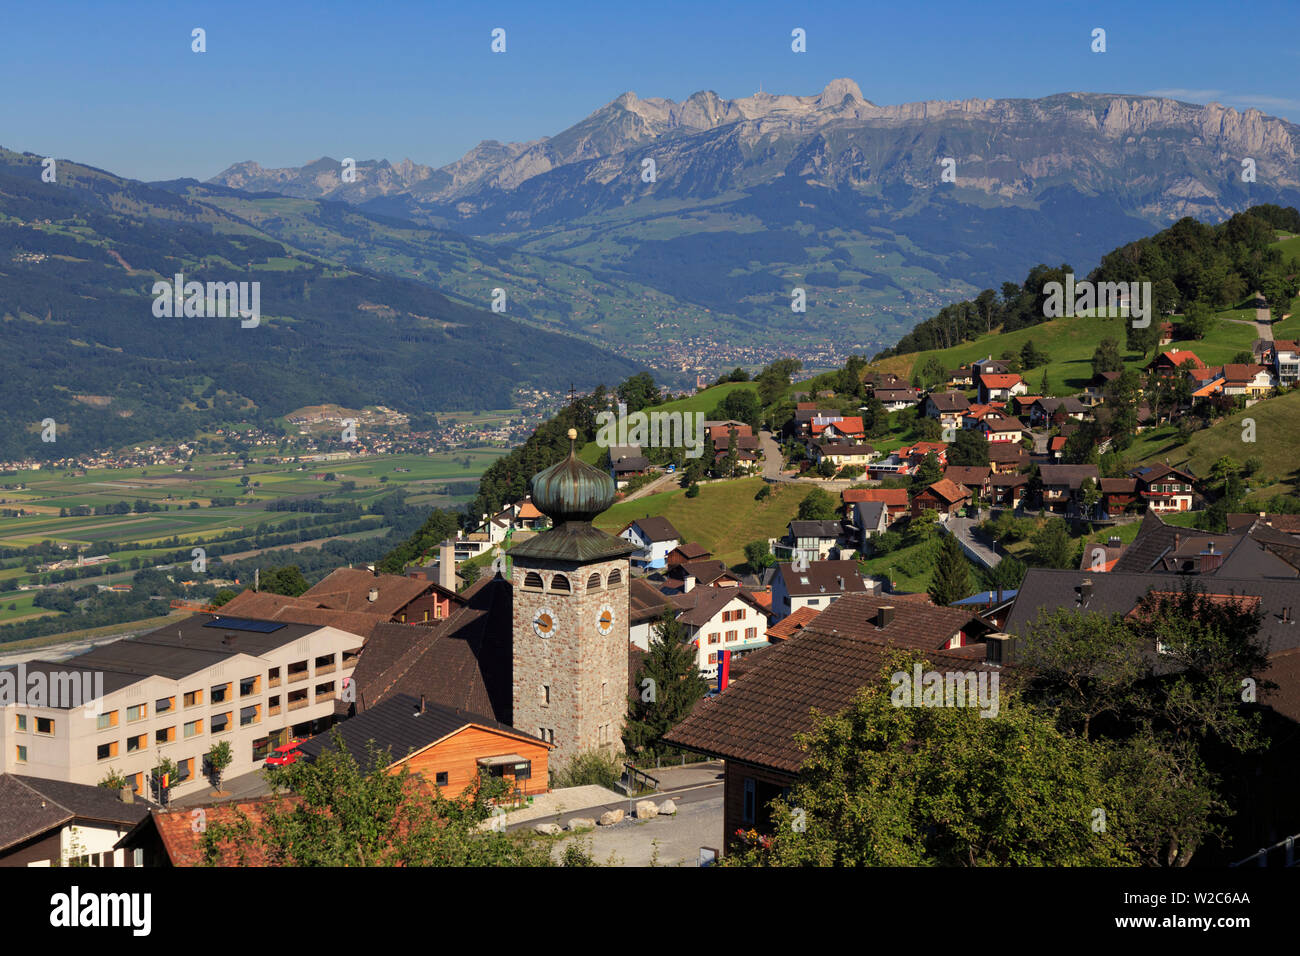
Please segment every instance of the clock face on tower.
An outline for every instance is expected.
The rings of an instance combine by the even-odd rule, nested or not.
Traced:
[[[556,629],[556,622],[554,612],[548,607],[541,607],[534,615],[532,621],[532,627],[539,637],[548,638],[554,634]]]
[[[615,619],[614,610],[612,606],[608,604],[602,604],[598,610],[597,621],[597,630],[603,636],[610,634],[613,629]]]

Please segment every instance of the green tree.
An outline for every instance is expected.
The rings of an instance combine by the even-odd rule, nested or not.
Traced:
[[[771,553],[767,540],[754,540],[744,546],[744,552],[749,570],[753,573],[758,574],[775,562],[775,558]]]
[[[837,516],[837,507],[836,500],[822,488],[814,488],[800,502],[797,513],[797,520],[834,520]]]
[[[299,596],[310,588],[298,565],[289,565],[270,568],[262,571],[259,577],[259,590],[290,596]]]
[[[211,746],[206,755],[206,762],[208,773],[214,789],[220,793],[223,774],[233,760],[233,755],[229,741],[224,740]]]
[[[931,582],[927,591],[933,603],[939,606],[946,606],[970,594],[970,579],[969,564],[954,534],[944,534],[942,538],[935,561]]]
[[[1206,337],[1218,322],[1214,315],[1211,305],[1205,302],[1198,301],[1188,305],[1185,311],[1183,326],[1189,337],[1195,340],[1200,340]]]
[[[1110,371],[1122,371],[1124,367],[1118,344],[1114,338],[1106,337],[1101,342],[1095,351],[1092,360],[1092,370],[1094,375]]]
[[[1027,569],[1025,563],[1012,555],[1008,554],[1003,556],[999,562],[992,568],[982,572],[983,586],[990,591],[1005,590],[1015,590],[1020,587]]]
[[[671,610],[666,610],[655,625],[653,639],[634,680],[634,690],[629,699],[629,714],[623,732],[624,746],[630,755],[670,754],[674,749],[663,743],[663,737],[685,717],[708,690],[707,680],[700,674],[697,658],[698,650],[688,642],[686,629]]]
[[[1074,562],[1075,546],[1070,536],[1066,522],[1061,517],[1054,517],[1047,520],[1043,526],[1030,537],[1035,564],[1042,567],[1061,569],[1073,568]]]
[[[892,656],[876,682],[860,691],[849,708],[833,717],[819,717],[812,732],[799,738],[807,747],[807,759],[787,798],[775,800],[770,808],[775,832],[768,846],[759,845],[726,858],[726,865],[835,866],[1132,865],[1136,860],[1119,825],[1093,831],[1094,808],[1118,806],[1122,795],[1116,782],[1107,776],[1106,748],[1059,732],[1051,720],[1004,687],[999,689],[997,719],[984,719],[978,707],[896,706],[900,677],[910,677],[914,663],[925,664],[918,654]]]
[[[208,821],[200,843],[207,865],[233,861],[239,865],[263,861],[270,866],[551,866],[549,848],[481,825],[494,815],[494,802],[505,796],[509,785],[503,778],[480,777],[460,795],[452,798],[429,786],[403,762],[396,772],[389,772],[393,755],[370,744],[362,764],[348,751],[337,734],[333,735],[334,746],[313,759],[266,771],[276,797],[259,805],[260,820],[256,824],[240,810],[228,821]]]
[[[617,387],[617,395],[620,402],[626,404],[628,413],[636,412],[660,403],[660,391],[652,375],[648,372],[641,372],[631,376]]]
[[[954,441],[947,450],[947,460],[950,465],[984,467],[989,467],[989,458],[988,443],[978,432],[972,429],[961,429],[957,434]]]
[[[1028,339],[1021,348],[1019,356],[1022,369],[1027,371],[1046,364],[1050,359],[1050,355],[1038,349],[1032,339]]]
[[[1159,323],[1151,321],[1144,326],[1137,326],[1131,323],[1127,326],[1126,335],[1126,347],[1129,351],[1139,353],[1144,357],[1155,349],[1158,345],[1160,337]]]
[[[912,477],[910,488],[913,495],[942,478],[942,468],[937,457],[934,452],[928,452],[922,461],[917,467]]]

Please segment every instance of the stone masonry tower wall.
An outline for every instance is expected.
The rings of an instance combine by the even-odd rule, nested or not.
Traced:
[[[629,655],[628,613],[629,565],[625,557],[583,563],[516,557],[512,572],[513,596],[513,721],[516,728],[555,743],[549,766],[560,769],[576,754],[596,749],[610,756],[622,750],[621,736],[627,709]]]

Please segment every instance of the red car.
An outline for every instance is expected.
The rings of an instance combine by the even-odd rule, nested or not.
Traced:
[[[266,760],[266,767],[280,767],[293,764],[302,755],[295,750],[301,741],[294,740],[275,748],[275,754]]]

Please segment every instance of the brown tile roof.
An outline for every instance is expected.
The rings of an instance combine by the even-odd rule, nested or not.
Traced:
[[[272,620],[307,625],[330,626],[368,639],[376,626],[385,622],[383,617],[358,611],[341,611],[322,606],[316,601],[302,597],[292,597],[265,592],[243,591],[220,609],[223,614],[263,620]]]
[[[1022,379],[1018,374],[1010,373],[1004,374],[980,374],[979,379],[980,383],[986,388],[1009,388],[1022,383]]]
[[[926,491],[932,492],[950,503],[955,503],[970,497],[968,490],[945,477],[927,487]]]
[[[642,577],[632,577],[629,583],[629,610],[628,615],[629,623],[634,624],[658,618],[671,603],[669,597]]]
[[[680,534],[666,517],[658,516],[651,516],[634,520],[624,527],[624,531],[635,525],[648,540],[655,542],[664,542],[681,538]]]
[[[676,553],[689,560],[691,560],[709,557],[711,553],[701,544],[694,542],[687,542],[677,546],[671,553]]]
[[[359,711],[393,694],[426,695],[431,702],[493,717],[504,723],[511,723],[512,685],[513,594],[510,582],[493,575],[475,593],[469,605],[453,612],[450,617],[433,626],[385,624],[378,625],[360,654],[354,673]]]
[[[207,825],[218,823],[234,825],[246,817],[255,830],[260,830],[266,821],[265,810],[279,800],[291,805],[300,801],[300,797],[291,795],[280,797],[271,796],[243,802],[227,802],[180,808],[152,810],[149,818],[131,833],[151,825],[155,828],[167,856],[173,866],[197,867],[206,865],[203,850],[203,831],[194,826],[194,811],[201,808]],[[253,839],[235,848],[224,844],[214,865],[225,867],[269,865],[260,841]]]
[[[438,586],[426,579],[384,574],[377,575],[362,569],[338,568],[302,595],[329,608],[392,617],[418,597]],[[372,603],[368,597],[372,588],[378,591],[377,599]]]
[[[965,394],[960,392],[944,392],[940,393],[933,393],[927,396],[932,405],[941,412],[953,412],[966,410],[970,404]]]
[[[698,586],[688,592],[672,595],[669,599],[679,611],[678,618],[679,622],[697,627],[704,625],[720,612],[726,605],[735,600],[740,600],[757,610],[766,617],[767,611],[749,592],[737,587],[721,587]]]
[[[896,646],[915,646],[946,637],[971,618],[971,613],[907,602],[896,603],[894,621],[882,631],[863,619],[862,611],[888,601],[871,601],[864,595],[846,596],[826,610],[805,630],[767,649],[745,668],[744,677],[718,696],[701,700],[689,716],[666,736],[669,743],[716,756],[796,773],[806,756],[793,737],[813,729],[813,709],[828,716],[848,707],[857,691],[879,679],[892,648],[886,643],[894,634],[907,635],[906,643],[894,642]],[[966,670],[987,670],[983,663],[943,652],[925,652],[933,667]],[[846,626],[827,629],[826,615],[844,606],[837,618]]]
[[[982,486],[990,477],[991,469],[986,466],[956,466],[950,465],[944,471],[943,478],[963,486],[976,485]]]
[[[860,502],[877,501],[885,503],[889,508],[906,508],[908,504],[907,488],[866,488],[858,489],[850,488],[843,491],[841,495],[843,503],[848,504]]]

